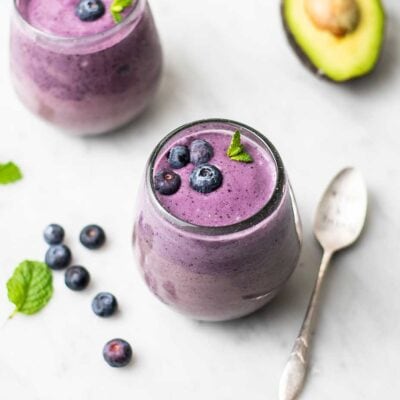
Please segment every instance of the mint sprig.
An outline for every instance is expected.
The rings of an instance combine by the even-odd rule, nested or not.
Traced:
[[[7,162],[9,163],[3,164],[0,163],[0,185],[4,185],[8,184],[13,183],[21,179],[22,179],[22,174],[18,166],[12,162]]]
[[[232,160],[246,163],[252,163],[253,161],[252,157],[247,153],[246,152],[242,152],[242,153],[232,156],[229,157],[232,159]]]
[[[232,160],[240,162],[249,163],[253,162],[253,160],[250,154],[245,151],[244,147],[241,143],[241,136],[239,131],[236,131],[233,136],[229,147],[227,151],[227,154]]]
[[[134,0],[113,0],[112,5],[111,3],[110,10],[112,15],[115,23],[119,23],[122,22],[123,18],[122,14],[125,9],[131,6],[132,6]]]
[[[25,260],[17,266],[12,276],[7,282],[8,298],[16,307],[10,318],[19,312],[27,315],[31,315],[36,313],[46,306],[53,294],[52,273],[46,264],[42,262]]]

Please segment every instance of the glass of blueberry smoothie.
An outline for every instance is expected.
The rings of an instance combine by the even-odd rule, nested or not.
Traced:
[[[134,230],[134,245],[143,277],[151,291],[162,301],[182,313],[199,320],[220,321],[241,317],[253,312],[268,303],[289,279],[297,264],[301,246],[301,230],[296,206],[285,170],[280,157],[273,145],[262,135],[253,129],[237,122],[216,119],[195,122],[176,129],[158,144],[149,159],[139,201],[139,208]]]
[[[25,105],[37,115],[69,132],[79,134],[96,134],[108,132],[128,123],[144,110],[154,95],[160,81],[162,65],[162,53],[159,38],[147,0],[61,0],[14,0],[15,6],[11,27],[11,75],[17,93]]]

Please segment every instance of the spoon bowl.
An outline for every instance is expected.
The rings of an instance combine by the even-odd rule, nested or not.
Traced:
[[[366,217],[367,211],[367,190],[362,176],[360,172],[354,168],[346,168],[340,172],[332,181],[324,193],[317,209],[314,226],[314,233],[324,250],[332,253],[351,245],[357,240],[362,231]]]

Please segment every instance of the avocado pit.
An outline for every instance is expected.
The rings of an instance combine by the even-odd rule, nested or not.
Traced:
[[[305,0],[305,8],[308,15],[314,24],[320,29],[328,31],[338,37],[342,37],[354,31],[360,23],[360,10],[356,0]]]

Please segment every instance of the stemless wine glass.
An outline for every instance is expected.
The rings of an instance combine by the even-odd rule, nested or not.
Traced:
[[[131,11],[121,22],[102,32],[80,36],[59,36],[33,26],[27,17],[30,0],[14,0],[14,9],[11,26],[11,76],[16,91],[23,103],[37,115],[71,133],[80,134],[96,134],[108,132],[126,124],[132,120],[146,108],[155,93],[160,80],[162,67],[162,51],[156,27],[147,0],[136,0]],[[46,12],[45,7],[41,12]]]
[[[226,120],[214,119],[191,123],[176,129],[160,142],[151,155],[146,167],[145,177],[139,197],[138,212],[134,229],[134,245],[141,272],[150,290],[161,300],[178,311],[195,319],[215,321],[234,319],[251,313],[268,303],[278,292],[288,280],[298,262],[301,246],[301,227],[296,205],[287,176],[279,154],[273,146],[262,134],[243,124]],[[197,129],[239,131],[245,136],[271,155],[276,171],[276,182],[272,196],[259,211],[246,220],[226,226],[202,226],[189,223],[174,216],[161,204],[154,188],[154,169],[158,160],[172,145]]]

